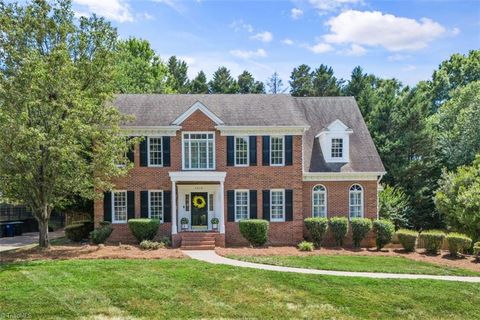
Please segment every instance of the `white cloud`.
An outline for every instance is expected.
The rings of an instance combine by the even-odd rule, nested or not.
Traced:
[[[397,53],[389,56],[387,57],[388,61],[403,61],[411,58],[411,56],[409,55],[405,55]]]
[[[303,15],[303,11],[301,9],[297,8],[292,8],[291,11],[291,17],[293,20],[297,20],[298,19]]]
[[[363,4],[363,0],[309,0],[309,3],[315,8],[322,14],[330,12],[339,10],[348,6],[359,4]]]
[[[294,41],[288,38],[286,38],[282,40],[282,43],[286,45],[293,45],[294,43]]]
[[[250,37],[250,39],[257,40],[264,42],[269,42],[273,40],[273,36],[271,32],[265,31],[266,32],[261,32],[254,35]]]
[[[263,49],[259,49],[255,51],[242,50],[236,49],[237,50],[233,50],[229,51],[230,54],[238,58],[247,59],[258,57],[265,57],[267,56],[267,52]]]
[[[231,28],[236,32],[240,31],[241,30],[245,30],[250,33],[252,33],[254,30],[253,26],[250,24],[245,23],[242,19],[240,19],[232,22],[229,26]]]
[[[415,50],[421,49],[426,47],[428,43],[441,36],[446,32],[446,29],[438,23],[427,18],[422,18],[418,21],[413,19],[386,14],[378,11],[362,11],[348,10],[328,20],[326,24],[330,27],[330,33],[324,36],[325,41],[331,43],[347,43],[360,45],[381,46],[390,51]]]
[[[316,45],[307,47],[309,50],[316,54],[319,54],[328,52],[333,50],[333,48],[330,44],[324,43],[317,43]]]
[[[180,14],[182,14],[186,11],[186,7],[182,4],[182,1],[176,0],[152,0],[155,2],[161,3],[169,7],[175,11]],[[103,0],[98,0],[101,1]]]
[[[351,49],[346,50],[345,53],[346,55],[353,56],[361,56],[365,54],[367,50],[363,47],[359,45],[355,44],[352,44],[350,48]]]
[[[81,11],[76,11],[76,15],[87,15],[93,13],[106,18],[112,20],[120,22],[132,22],[134,19],[129,6],[128,3],[124,0],[73,0],[73,3],[81,7]]]

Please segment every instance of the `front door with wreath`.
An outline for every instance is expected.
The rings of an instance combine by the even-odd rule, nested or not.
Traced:
[[[208,193],[191,193],[191,223],[192,229],[208,229]]]

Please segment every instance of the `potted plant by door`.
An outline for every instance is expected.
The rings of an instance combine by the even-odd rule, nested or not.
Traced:
[[[219,219],[215,217],[211,219],[211,222],[213,230],[218,230]]]
[[[182,231],[188,230],[189,221],[188,218],[184,217],[182,219],[181,217],[180,224],[181,222],[181,227]]]

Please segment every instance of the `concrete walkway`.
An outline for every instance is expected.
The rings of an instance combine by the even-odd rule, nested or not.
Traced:
[[[0,238],[0,252],[2,252],[17,249],[26,246],[30,245],[37,244],[39,240],[39,232],[32,232],[30,233],[25,233],[21,236],[10,237],[6,237]],[[64,236],[64,231],[62,230],[53,232],[49,232],[49,238],[50,240],[59,238]]]
[[[247,262],[226,258],[219,255],[213,250],[204,250],[186,251],[185,249],[184,253],[194,259],[214,264],[221,264],[240,267],[250,268],[273,271],[298,273],[305,274],[325,275],[349,277],[362,277],[380,279],[424,279],[450,281],[454,281],[480,283],[480,277],[458,276],[446,276],[411,274],[378,273],[370,272],[358,272],[336,271],[298,268],[269,265]]]

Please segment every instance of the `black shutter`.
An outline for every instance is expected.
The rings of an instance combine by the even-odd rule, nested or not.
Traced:
[[[165,167],[170,167],[171,163],[170,157],[171,159],[170,152],[170,136],[165,136],[163,137],[162,138],[162,147],[163,165]]]
[[[257,145],[256,141],[257,141],[256,136],[249,136],[249,165],[252,166],[256,166],[257,164]]]
[[[110,192],[104,192],[104,221],[107,221],[111,222],[112,220],[112,193]]]
[[[285,190],[285,205],[286,203],[285,210],[285,220],[288,221],[293,221],[293,190],[289,189]]]
[[[270,136],[263,136],[262,139],[262,164],[265,166],[269,166],[270,164]]]
[[[135,195],[134,191],[127,191],[127,220],[136,218],[135,217]]]
[[[285,165],[292,165],[293,161],[293,138],[291,135],[287,135],[286,137],[285,135]]]
[[[250,213],[249,215],[250,219],[257,219],[257,191],[255,190],[250,190],[249,193],[250,209]]]
[[[144,167],[148,166],[148,160],[147,156],[148,152],[147,147],[148,147],[147,143],[148,137],[143,137],[143,139],[140,143],[140,166]]]
[[[227,166],[234,166],[234,137],[232,136],[227,136]]]
[[[127,155],[128,160],[133,163],[134,163],[134,155],[135,145],[132,145],[127,152],[126,157]],[[132,139],[134,137],[129,137],[127,140],[127,141]]]
[[[235,220],[235,203],[234,205],[235,197],[235,191],[233,190],[227,190],[227,221],[230,222],[234,222]]]
[[[163,211],[164,209],[163,216],[163,222],[171,222],[171,213],[172,209],[171,206],[172,200],[171,191],[163,191]]]
[[[141,210],[140,214],[141,218],[148,218],[149,202],[149,192],[147,191],[142,191],[140,192],[141,206]]]
[[[270,221],[270,190],[264,190],[262,191],[263,195],[262,199],[263,203],[263,219],[269,221]]]

